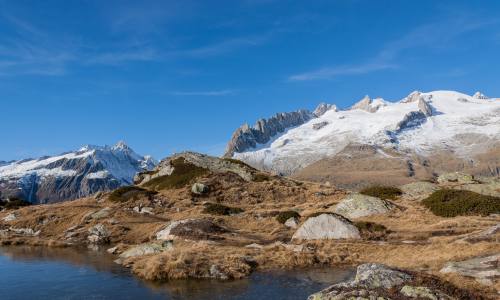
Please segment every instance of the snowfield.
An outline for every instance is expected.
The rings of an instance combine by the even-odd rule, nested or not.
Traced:
[[[372,100],[366,97],[348,110],[330,110],[321,116],[288,131],[275,139],[269,145],[241,153],[236,153],[234,157],[255,166],[285,174],[289,174],[323,158],[337,154],[348,144],[357,143],[391,147],[401,151],[411,151],[424,155],[428,154],[437,149],[453,150],[463,156],[467,156],[468,150],[483,142],[493,140],[500,141],[500,99],[486,99],[481,93],[472,96],[452,91],[436,91],[427,93],[414,92],[407,97],[397,102],[390,102],[379,98]],[[401,129],[398,127],[410,112],[419,112],[419,98],[432,107],[432,115],[408,123],[406,127]],[[317,127],[313,125],[323,123]]]

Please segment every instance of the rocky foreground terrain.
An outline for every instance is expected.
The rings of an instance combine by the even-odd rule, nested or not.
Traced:
[[[138,174],[133,185],[69,202],[6,209],[0,212],[0,241],[2,245],[33,245],[59,247],[103,247],[116,256],[116,262],[130,268],[135,275],[148,280],[163,280],[189,278],[215,278],[223,280],[242,278],[257,270],[346,265],[359,266],[354,280],[332,286],[311,296],[313,299],[496,299],[500,290],[499,256],[500,252],[500,178],[475,177],[460,173],[441,174],[432,181],[410,183],[398,187],[375,187],[356,193],[325,184],[294,180],[259,171],[237,160],[216,158],[194,153],[182,153],[164,160],[153,170]]]

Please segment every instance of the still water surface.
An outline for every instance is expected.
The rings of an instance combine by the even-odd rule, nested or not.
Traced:
[[[354,270],[334,268],[293,271],[265,272],[254,273],[248,279],[226,282],[211,280],[185,280],[158,284],[138,280],[125,268],[113,263],[113,256],[106,253],[88,250],[60,249],[33,247],[0,247],[0,300],[13,299],[138,299],[274,299],[306,299],[308,295],[335,283],[354,277]]]

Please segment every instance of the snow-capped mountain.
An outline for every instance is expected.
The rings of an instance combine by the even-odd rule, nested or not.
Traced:
[[[42,203],[55,202],[74,199],[90,195],[100,191],[111,190],[123,185],[132,184],[135,174],[142,171],[151,170],[157,163],[152,157],[138,155],[122,141],[113,146],[85,146],[76,151],[69,152],[56,156],[10,162],[0,165],[0,198],[18,197],[34,203]]]
[[[439,153],[448,153],[453,157],[474,162],[476,155],[497,149],[500,145],[500,99],[491,99],[478,92],[472,96],[452,91],[436,91],[426,93],[414,92],[398,102],[390,102],[380,98],[372,99],[367,96],[347,110],[330,109],[300,125],[272,138],[272,142],[241,151],[235,151],[232,156],[256,167],[287,175],[293,174],[316,162],[341,154],[346,155],[345,147],[356,145],[372,145],[380,157],[390,157],[388,149],[403,161],[412,155],[420,157],[422,161]],[[493,175],[500,172],[499,165],[490,170]]]

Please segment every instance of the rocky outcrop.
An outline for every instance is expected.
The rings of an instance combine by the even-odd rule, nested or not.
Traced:
[[[363,217],[378,214],[382,214],[387,213],[396,207],[391,202],[374,197],[369,196],[360,194],[351,194],[343,200],[338,204],[336,206],[334,212],[345,217],[350,219]]]
[[[87,239],[90,244],[96,244],[94,245],[110,243],[109,242],[110,234],[109,232],[103,224],[97,224],[88,230],[89,234],[87,238]]]
[[[493,285],[493,280],[497,280],[500,276],[500,271],[499,267],[500,259],[500,254],[494,254],[496,255],[475,258],[460,262],[450,262],[439,272],[444,273],[453,273],[468,277],[475,278],[479,282],[486,285]]]
[[[460,172],[452,172],[450,173],[446,173],[442,174],[437,178],[437,182],[441,184],[453,183],[464,184],[471,184],[476,183],[473,176],[472,175]]]
[[[421,112],[425,114],[425,116],[432,116],[433,112],[433,110],[429,103],[427,103],[421,96],[418,101],[418,107]]]
[[[373,113],[377,112],[381,107],[386,106],[385,100],[378,98],[374,100],[372,100],[367,94],[365,97],[353,105],[350,109],[351,110],[357,110],[355,109],[363,110],[368,112]]]
[[[415,183],[410,183],[402,186],[400,187],[403,193],[402,197],[406,199],[413,200],[421,200],[427,197],[439,189],[439,185],[429,182],[413,182]]]
[[[358,228],[345,218],[339,215],[327,213],[315,217],[311,217],[299,227],[299,228],[294,234],[292,238],[294,240],[310,240],[333,239],[360,239],[361,237]]]
[[[355,279],[351,281],[339,283],[329,287],[324,290],[310,296],[307,300],[339,300],[362,299],[419,299],[440,300],[463,299],[476,299],[476,296],[467,291],[461,289],[432,276],[424,274],[412,273],[402,270],[393,269],[381,264],[369,263],[358,266]]]
[[[292,127],[302,125],[316,116],[308,110],[298,110],[300,111],[285,113],[279,113],[268,119],[261,119],[257,121],[255,125],[251,127],[247,124],[243,125],[234,132],[232,137],[226,148],[225,157],[232,157],[235,153],[239,153],[254,148],[258,145],[267,143],[274,137]],[[322,111],[327,108],[323,108],[318,111]]]
[[[322,121],[324,122],[321,122],[313,124],[313,129],[315,130],[319,130],[324,127],[328,125],[329,123],[326,121]]]
[[[158,240],[173,240],[177,239],[200,240],[218,240],[223,238],[219,235],[227,232],[226,229],[216,224],[212,221],[208,219],[184,219],[186,220],[173,221],[166,227],[155,235]]]
[[[213,173],[226,173],[228,172],[236,174],[246,181],[251,181],[256,170],[237,160],[226,158],[220,158],[193,152],[184,152],[182,153],[176,154],[163,160],[151,171],[138,173],[134,178],[134,183],[138,185],[145,184],[153,179],[162,176],[171,176],[175,171],[175,163],[182,159],[184,165],[187,163],[193,166],[205,169]]]
[[[206,185],[202,183],[194,183],[191,188],[191,191],[193,194],[200,195],[206,194],[209,190],[209,187]]]
[[[70,200],[91,195],[101,191],[107,191],[115,189],[121,186],[131,184],[134,176],[138,172],[152,169],[156,163],[152,158],[140,156],[122,142],[112,147],[85,146],[76,151],[62,154],[58,156],[12,162],[0,167],[0,197],[6,199],[16,197],[34,203],[49,203]]]
[[[489,97],[485,96],[485,95],[478,91],[473,95],[473,98],[478,99],[489,99]]]
[[[328,111],[332,110],[336,111],[338,110],[336,105],[324,103],[320,103],[317,107],[313,112],[313,115],[317,117],[319,117],[326,113]]]
[[[128,249],[122,253],[118,256],[122,259],[133,257],[148,255],[152,254],[156,254],[173,249],[173,245],[171,241],[166,241],[162,243],[150,243],[138,245]]]

